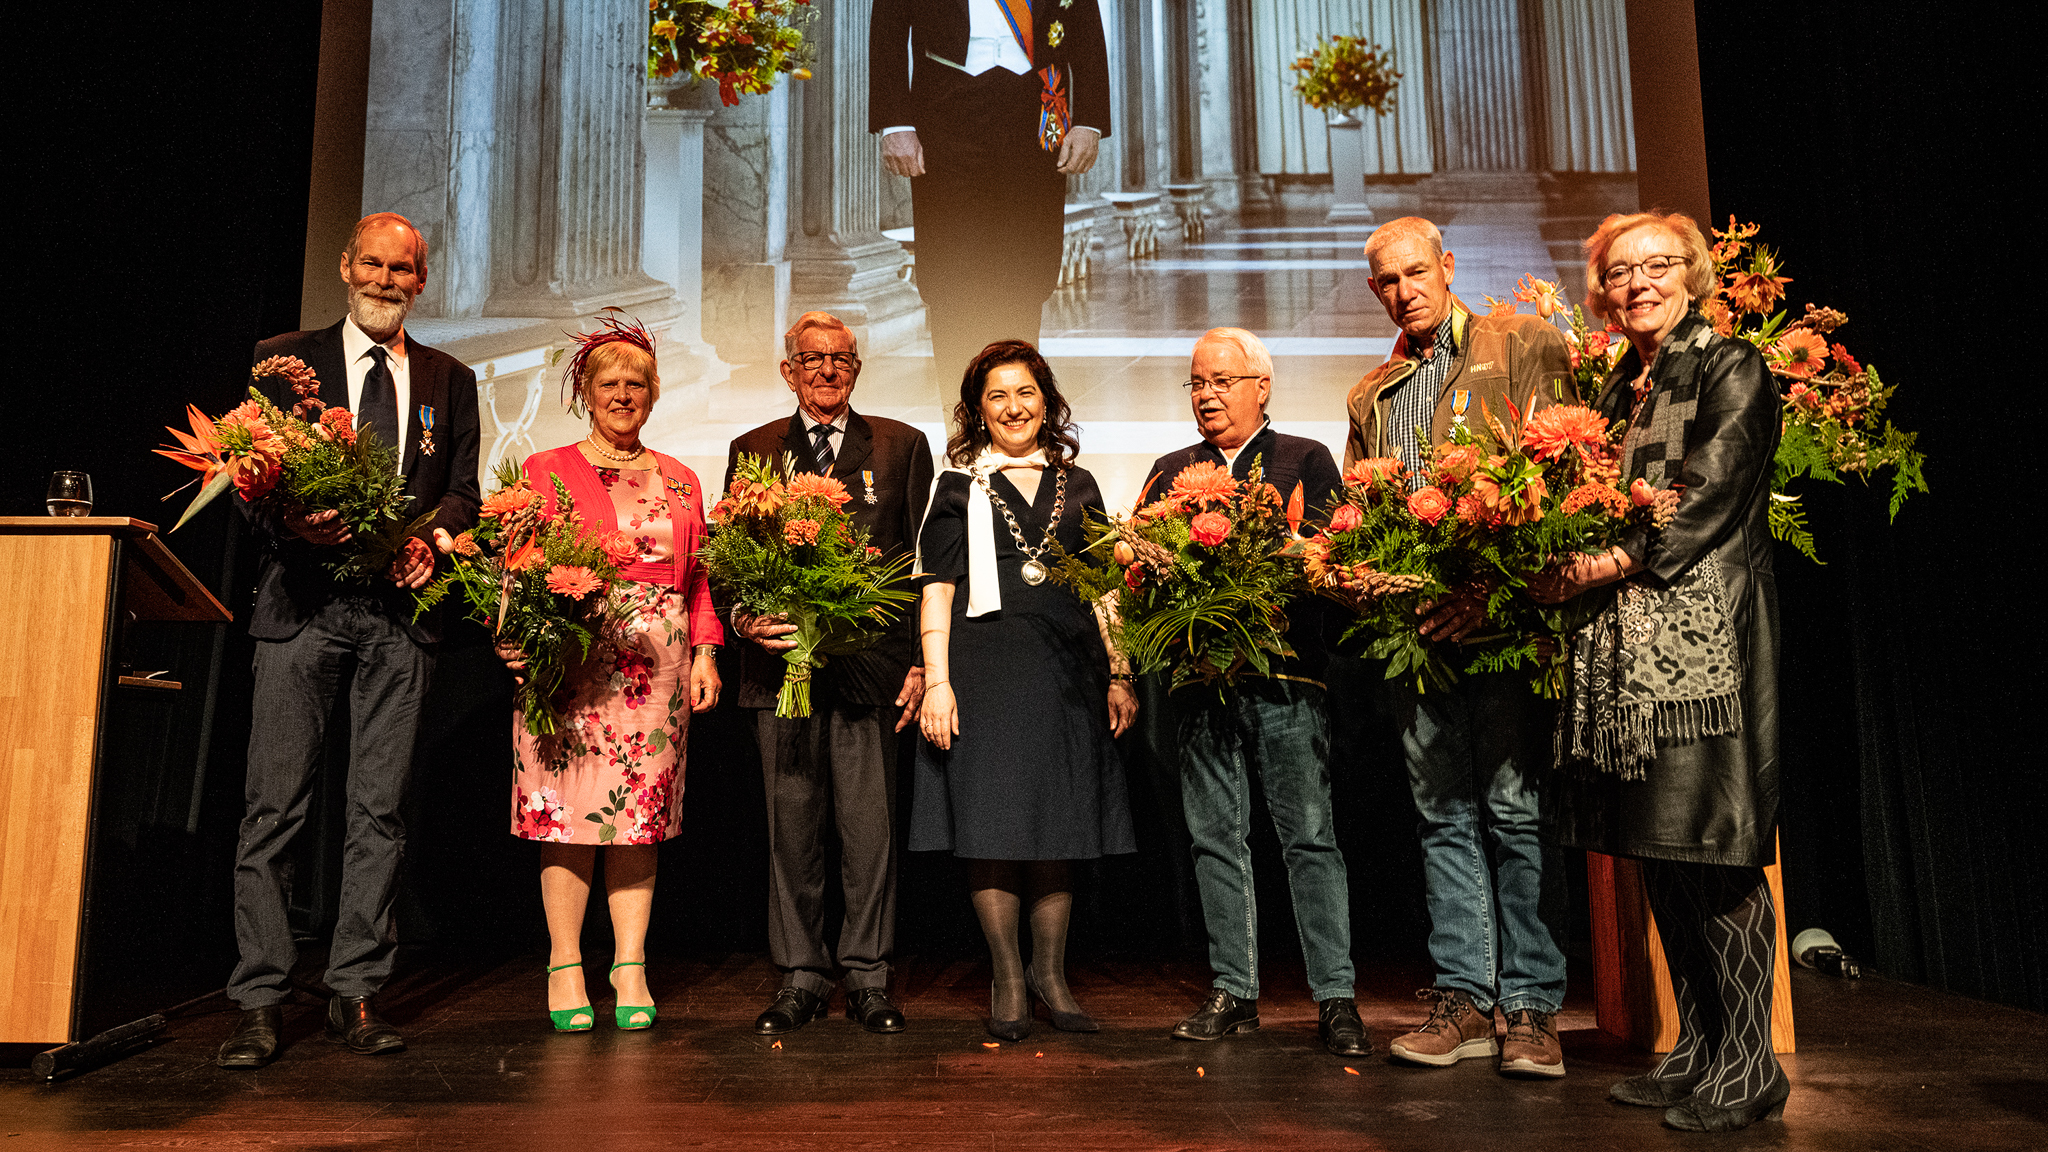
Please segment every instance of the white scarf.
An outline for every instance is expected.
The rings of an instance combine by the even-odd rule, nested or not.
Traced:
[[[969,476],[970,482],[966,528],[968,551],[969,596],[966,616],[977,617],[1000,611],[1002,605],[995,550],[993,505],[987,477],[1003,467],[1032,466],[1043,469],[1048,466],[1044,451],[1039,448],[1022,457],[1010,457],[990,447],[983,450],[970,467],[949,466],[939,474],[955,473]],[[926,514],[928,519],[939,480],[935,475]],[[925,570],[921,549],[922,531],[920,527],[918,569]]]

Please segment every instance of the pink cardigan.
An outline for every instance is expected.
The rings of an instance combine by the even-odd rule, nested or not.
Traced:
[[[724,633],[714,608],[705,571],[694,557],[706,532],[701,486],[696,474],[671,456],[652,452],[667,490],[670,517],[673,523],[675,562],[671,571],[669,565],[636,563],[623,570],[628,578],[651,583],[666,583],[684,594],[691,644],[724,644]],[[527,459],[523,468],[529,483],[543,498],[551,512],[557,503],[550,475],[562,477],[586,526],[592,531],[612,531],[618,528],[612,502],[595,468],[573,444],[536,453]]]

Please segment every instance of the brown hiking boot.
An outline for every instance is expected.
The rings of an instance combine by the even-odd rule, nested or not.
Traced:
[[[1495,1055],[1498,1051],[1492,1014],[1479,1012],[1467,993],[1457,990],[1422,989],[1417,992],[1417,999],[1437,1001],[1428,1020],[1416,1030],[1392,1041],[1389,1054],[1399,1059],[1428,1066],[1445,1067],[1470,1057]]]
[[[1499,1073],[1510,1076],[1560,1077],[1565,1074],[1561,1046],[1552,1013],[1531,1009],[1519,1009],[1506,1013],[1507,1029],[1501,1046]]]

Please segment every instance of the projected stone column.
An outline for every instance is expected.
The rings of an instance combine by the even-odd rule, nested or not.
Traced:
[[[924,305],[914,289],[899,275],[906,256],[901,246],[880,234],[880,157],[877,139],[867,131],[869,0],[815,0],[818,18],[812,25],[818,61],[813,80],[798,82],[790,98],[801,103],[800,131],[795,152],[797,199],[787,254],[790,264],[790,314],[817,309],[831,312],[854,330],[864,357],[899,350],[915,343],[924,332]]]
[[[1430,7],[1434,73],[1430,80],[1437,113],[1436,175],[1423,195],[1425,210],[1466,219],[1535,220],[1543,207],[1536,174],[1543,108],[1532,96],[1536,76],[1526,60],[1533,48],[1522,8],[1532,0],[1445,0]]]
[[[640,0],[503,0],[501,8],[497,151],[499,162],[492,225],[491,293],[482,310],[489,317],[566,317],[587,315],[606,306],[619,306],[650,323],[674,317],[678,307],[670,286],[642,270],[643,159],[641,137],[648,10]]]

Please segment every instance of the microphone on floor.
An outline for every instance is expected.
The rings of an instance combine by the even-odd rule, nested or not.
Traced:
[[[1862,974],[1859,963],[1842,949],[1829,932],[1820,928],[1810,928],[1800,932],[1793,940],[1791,947],[1793,955],[1802,966],[1845,979],[1859,979]]]

